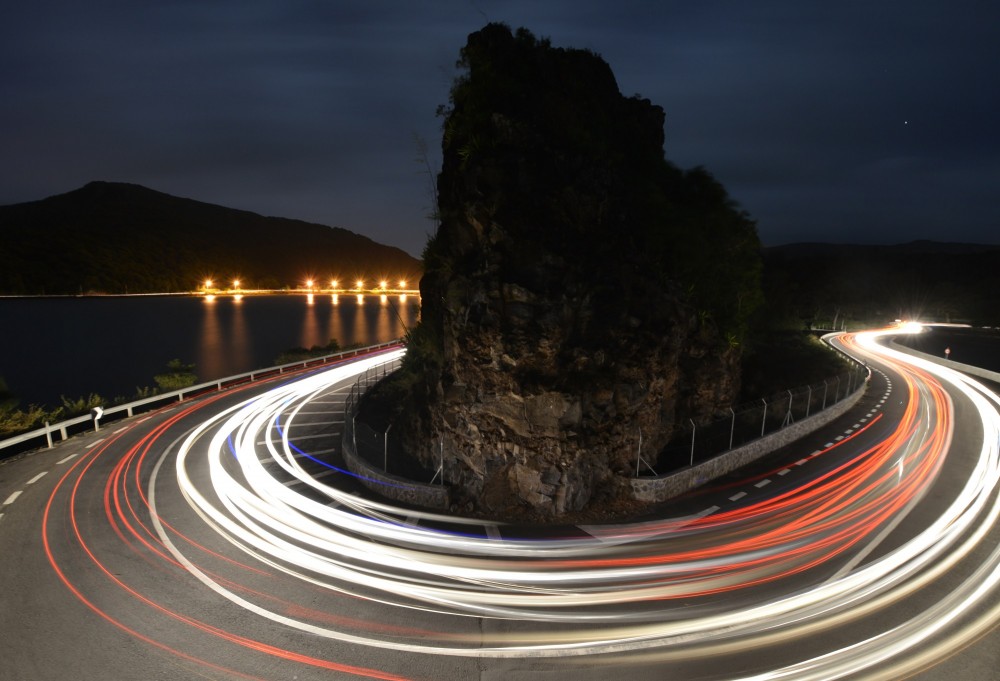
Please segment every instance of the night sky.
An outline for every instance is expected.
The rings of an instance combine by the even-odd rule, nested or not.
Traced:
[[[1000,4],[993,0],[815,2],[766,0],[720,2],[621,0],[478,1],[190,0],[146,2],[36,0],[7,4],[0,15],[0,205],[33,200],[79,188],[90,180],[133,182],[167,193],[251,211],[345,227],[419,256],[433,225],[432,175],[439,169],[441,124],[435,109],[446,102],[465,36],[493,20],[528,29],[558,46],[591,49],[609,62],[624,95],[640,94],[666,110],[666,157],[680,167],[705,166],[755,220],[765,246],[802,241],[849,243],[901,243],[918,239],[1000,244]]]

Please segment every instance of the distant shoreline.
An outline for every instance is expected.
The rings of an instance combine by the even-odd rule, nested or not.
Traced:
[[[0,294],[0,299],[50,299],[103,298],[163,297],[218,297],[288,295],[394,295],[420,295],[419,289],[318,289],[226,289],[177,292],[114,293],[52,294],[20,295]]]

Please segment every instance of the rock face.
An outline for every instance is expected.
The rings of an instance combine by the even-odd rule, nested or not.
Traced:
[[[434,469],[443,458],[445,479],[458,506],[494,517],[550,518],[620,502],[639,455],[653,463],[678,423],[727,408],[738,391],[738,342],[721,334],[720,319],[731,323],[750,299],[728,289],[755,282],[753,272],[736,271],[732,285],[716,280],[741,257],[756,258],[756,230],[705,171],[682,172],[667,162],[663,154],[663,110],[643,99],[622,97],[608,65],[591,52],[554,48],[525,31],[492,24],[470,36],[459,63],[468,73],[455,82],[445,124],[442,171],[438,179],[440,226],[425,251],[421,322],[412,334],[406,367],[415,395],[402,426],[409,448]],[[705,306],[714,296],[735,301],[723,311]],[[689,277],[700,258],[706,267]]]

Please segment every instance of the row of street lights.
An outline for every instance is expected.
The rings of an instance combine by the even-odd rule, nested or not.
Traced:
[[[308,291],[319,290],[323,290],[319,283],[315,280],[311,278],[305,281],[302,288]],[[216,282],[210,278],[206,278],[203,282],[203,288],[206,292],[217,288]],[[336,279],[331,279],[329,288],[325,290],[340,291],[349,289],[340,286],[340,281]],[[378,286],[372,290],[386,291],[390,290],[390,281],[383,279],[378,282]],[[366,290],[366,282],[362,279],[357,279],[353,290],[360,292]],[[231,290],[241,291],[241,279],[233,279],[231,283]],[[398,280],[396,290],[402,291],[407,290],[407,281],[403,279]]]

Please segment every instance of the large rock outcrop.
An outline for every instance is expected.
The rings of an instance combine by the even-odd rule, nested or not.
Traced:
[[[434,468],[443,457],[444,476],[458,505],[489,516],[547,518],[612,505],[623,499],[626,477],[635,474],[638,453],[653,463],[678,423],[726,408],[738,392],[739,332],[758,294],[757,241],[754,225],[731,204],[720,185],[702,170],[682,172],[664,160],[663,110],[644,99],[622,97],[609,66],[591,52],[556,48],[524,31],[493,24],[470,36],[459,63],[466,72],[456,81],[445,117],[442,170],[438,179],[439,229],[426,248],[420,325],[413,331],[403,380],[413,387],[413,400],[401,425],[409,450]]]

